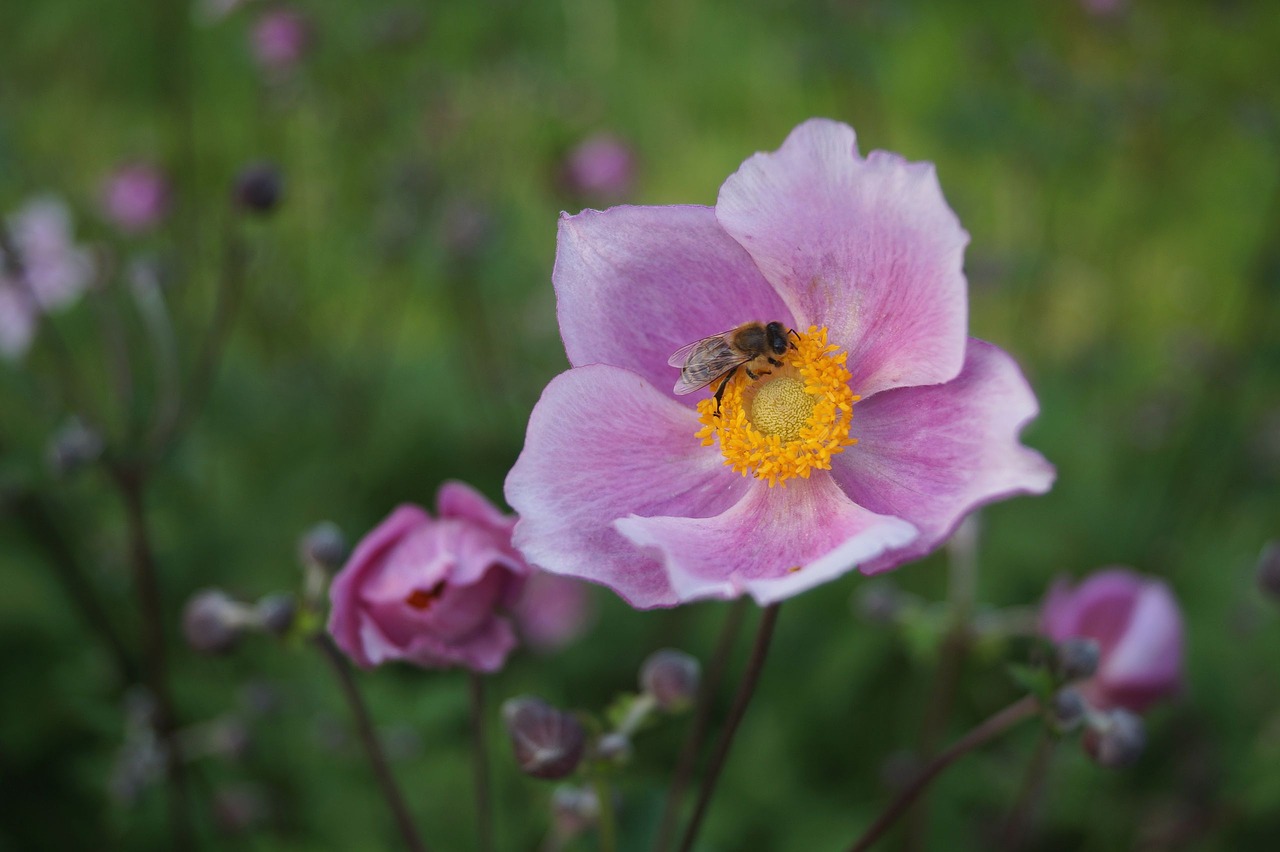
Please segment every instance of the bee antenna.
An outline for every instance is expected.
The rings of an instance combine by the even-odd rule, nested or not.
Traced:
[[[788,334],[794,336],[798,340],[800,340],[800,335],[796,332],[794,328],[788,329]],[[794,349],[797,348],[795,344],[789,341],[789,346]]]

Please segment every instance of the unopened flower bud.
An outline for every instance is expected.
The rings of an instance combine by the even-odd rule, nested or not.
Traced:
[[[580,787],[568,785],[560,785],[554,791],[551,801],[554,829],[561,838],[568,839],[586,830],[594,824],[599,815],[599,804],[594,791],[589,787]]]
[[[252,624],[254,617],[252,611],[220,590],[206,589],[197,593],[190,598],[184,608],[182,622],[184,636],[193,649],[203,653],[221,653],[230,650],[238,641],[247,625]]]
[[[619,732],[611,732],[600,737],[596,744],[595,751],[597,756],[602,760],[617,764],[622,764],[629,761],[633,752],[631,740],[626,734]]]
[[[98,459],[103,452],[104,443],[100,434],[87,426],[78,418],[73,417],[53,434],[47,449],[47,457],[49,466],[56,475],[65,476],[75,473]]]
[[[1100,659],[1100,645],[1095,639],[1084,637],[1074,637],[1063,640],[1056,647],[1055,670],[1063,680],[1070,682],[1090,677],[1096,672]]]
[[[256,616],[261,627],[267,632],[277,636],[286,636],[293,624],[297,609],[297,603],[294,595],[290,593],[275,593],[263,597],[256,602],[255,609]]]
[[[696,658],[677,650],[664,649],[651,654],[643,663],[640,674],[640,686],[642,691],[652,696],[658,707],[668,713],[681,712],[693,703],[700,687],[700,664]]]
[[[1260,589],[1275,600],[1280,602],[1280,539],[1275,539],[1267,542],[1259,556],[1256,568],[1256,579]]]
[[[1079,690],[1072,687],[1065,687],[1054,694],[1049,708],[1053,725],[1061,732],[1073,730],[1080,725],[1088,713],[1090,708],[1086,700]]]
[[[546,779],[562,778],[575,771],[582,758],[586,741],[585,731],[577,719],[571,714],[559,710],[537,697],[522,696],[505,701],[502,708],[503,719],[512,743],[517,762],[521,770],[530,776]]]
[[[1140,716],[1122,708],[1115,708],[1104,714],[1096,714],[1090,718],[1083,739],[1084,750],[1100,765],[1107,768],[1122,768],[1132,765],[1137,761],[1145,747],[1146,741],[1145,726]]]
[[[252,163],[242,169],[236,178],[234,186],[234,200],[245,210],[253,213],[264,214],[271,213],[277,206],[281,198],[283,190],[281,173],[274,164],[266,162]]]
[[[341,530],[332,522],[324,521],[308,529],[299,540],[299,558],[306,565],[314,565],[332,572],[341,568],[348,555],[348,547],[346,539]]]

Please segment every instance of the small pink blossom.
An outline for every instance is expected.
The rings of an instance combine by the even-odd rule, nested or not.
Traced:
[[[501,612],[511,607],[519,597],[528,568],[512,548],[510,538],[515,519],[503,514],[470,486],[450,481],[438,491],[436,519],[415,505],[402,505],[360,541],[330,587],[331,610],[328,628],[338,646],[362,667],[372,667],[388,660],[404,660],[428,668],[459,666],[484,673],[499,670],[518,643],[513,625]]]
[[[299,63],[312,43],[312,30],[309,20],[300,12],[291,8],[276,8],[260,15],[254,25],[250,37],[254,57],[263,68],[273,71],[287,71]]]
[[[69,210],[63,202],[51,196],[41,196],[28,201],[6,223],[9,245],[14,250],[11,257],[0,244],[0,357],[15,359],[24,355],[34,338],[40,315],[69,305],[74,302],[89,285],[94,272],[90,251],[74,243]]]
[[[815,119],[796,128],[777,152],[754,155],[722,185],[716,206],[619,207],[561,218],[554,278],[560,327],[571,369],[552,380],[532,412],[524,448],[506,482],[506,498],[520,516],[514,541],[529,562],[548,571],[608,585],[637,608],[671,606],[698,599],[752,595],[761,605],[778,601],[857,569],[868,574],[889,570],[935,550],[976,507],[1018,494],[1043,493],[1054,481],[1053,467],[1017,439],[1039,406],[1014,360],[994,345],[968,337],[963,252],[969,239],[943,198],[933,166],[879,151],[860,156],[852,127]],[[727,387],[723,417],[706,389],[686,396],[671,355],[690,343],[751,323],[776,322],[788,330],[786,352],[755,381],[739,369]]]
[[[527,644],[538,651],[551,652],[565,647],[582,635],[594,619],[596,612],[590,586],[582,581],[541,571],[533,571],[527,580],[524,591],[514,610],[519,633]]]
[[[1101,709],[1120,707],[1140,713],[1153,703],[1178,692],[1182,684],[1183,624],[1178,604],[1165,582],[1116,567],[1097,571],[1074,589],[1066,579],[1059,579],[1052,585],[1041,608],[1041,632],[1056,642],[1078,637],[1094,639],[1100,647],[1100,660],[1095,673],[1080,688],[1092,704]]]
[[[105,216],[123,232],[131,234],[140,234],[155,228],[168,214],[171,201],[171,192],[168,179],[158,167],[148,163],[132,163],[120,167],[107,178],[102,188],[102,208]]]
[[[571,192],[589,199],[616,202],[626,198],[631,193],[635,176],[635,156],[631,148],[621,138],[609,133],[600,133],[584,140],[569,152],[564,165],[564,180]]]

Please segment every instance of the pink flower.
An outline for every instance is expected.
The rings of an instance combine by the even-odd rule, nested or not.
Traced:
[[[0,357],[16,359],[25,353],[33,340],[40,315],[70,305],[88,286],[94,273],[90,252],[74,243],[69,210],[63,202],[51,196],[40,196],[29,201],[8,219],[7,229],[13,256],[7,254],[4,246],[0,244]]]
[[[590,625],[595,616],[595,608],[590,587],[579,580],[535,570],[528,579],[523,594],[513,610],[521,638],[534,649],[545,652],[555,651],[567,646],[580,636]]]
[[[564,180],[569,189],[576,194],[604,200],[621,200],[630,194],[634,182],[635,158],[631,148],[620,138],[611,134],[603,133],[588,137],[569,152],[564,167]]]
[[[528,568],[509,543],[514,519],[502,514],[479,493],[458,481],[443,485],[437,497],[437,519],[415,505],[402,505],[359,542],[343,569],[336,575],[330,589],[331,611],[328,628],[336,643],[362,667],[371,667],[387,660],[405,660],[427,668],[460,666],[484,673],[499,670],[517,641],[513,626],[499,611],[512,606],[519,595]]]
[[[300,61],[311,44],[312,36],[311,26],[307,18],[299,12],[290,8],[278,8],[264,13],[256,20],[251,35],[251,45],[254,56],[260,65],[271,71],[287,71]]]
[[[963,252],[968,238],[943,198],[931,164],[913,164],[886,152],[860,157],[851,127],[813,119],[795,129],[777,153],[755,155],[724,183],[716,206],[622,207],[561,218],[554,273],[560,328],[572,368],[551,381],[531,416],[525,447],[506,483],[507,499],[520,515],[514,541],[528,561],[547,570],[606,584],[640,609],[750,593],[762,605],[780,600],[858,568],[866,573],[885,571],[931,552],[977,506],[1016,494],[1045,492],[1053,480],[1053,467],[1017,441],[1020,430],[1038,412],[1034,396],[1013,360],[994,345],[968,338]],[[719,415],[707,391],[695,405],[671,387],[681,372],[667,361],[682,346],[748,322],[780,322],[792,345],[757,382],[739,368],[728,383]]]
[[[104,181],[102,193],[102,208],[106,217],[122,231],[131,234],[138,234],[150,230],[160,223],[169,212],[171,197],[169,182],[163,172],[155,166],[147,163],[132,163],[119,168]]]
[[[1074,589],[1065,578],[1053,583],[1041,608],[1041,632],[1056,642],[1078,637],[1095,639],[1099,644],[1100,658],[1096,673],[1080,687],[1092,704],[1101,709],[1120,707],[1140,713],[1157,700],[1175,694],[1181,687],[1183,624],[1177,603],[1166,583],[1118,567],[1099,570]]]

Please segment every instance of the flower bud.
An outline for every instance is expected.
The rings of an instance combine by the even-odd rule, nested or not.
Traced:
[[[1256,580],[1260,589],[1275,600],[1280,602],[1280,538],[1266,542],[1259,556],[1256,568]]]
[[[1115,708],[1105,713],[1092,715],[1082,741],[1085,751],[1100,765],[1107,768],[1122,768],[1135,764],[1146,745],[1145,726],[1140,716],[1122,708]]]
[[[1086,700],[1080,691],[1070,686],[1057,691],[1052,698],[1049,710],[1052,722],[1059,732],[1065,732],[1073,730],[1080,725],[1087,715],[1090,709]]]
[[[265,596],[258,600],[255,606],[255,613],[260,626],[267,632],[277,636],[283,636],[288,633],[293,624],[297,609],[296,597],[290,593],[276,593]]]
[[[273,163],[259,162],[248,165],[238,173],[234,186],[234,200],[245,210],[253,213],[264,214],[272,213],[280,201],[283,189],[280,171]]]
[[[184,608],[182,622],[184,637],[194,650],[204,653],[220,653],[228,651],[238,642],[246,626],[254,621],[254,614],[243,605],[229,597],[225,592],[215,589],[206,589],[197,593],[190,598]]]
[[[1097,670],[1101,655],[1099,643],[1094,639],[1086,637],[1071,637],[1057,644],[1056,649],[1055,670],[1059,677],[1068,682],[1079,680],[1091,677]]]
[[[299,540],[298,548],[299,558],[304,565],[321,567],[331,572],[339,570],[347,559],[348,549],[346,538],[336,524],[326,521],[317,524],[306,531]]]
[[[65,476],[75,473],[97,460],[102,454],[104,447],[102,436],[96,431],[85,425],[79,418],[73,417],[54,433],[47,448],[47,458],[49,466],[56,475]]]
[[[599,814],[599,803],[592,788],[567,785],[559,785],[552,794],[551,804],[554,829],[558,836],[567,839],[583,832],[595,823]]]
[[[563,778],[574,771],[582,759],[586,741],[585,733],[581,725],[573,715],[559,710],[539,698],[527,696],[507,700],[502,706],[502,716],[513,746],[517,762],[521,770],[532,777],[547,779]]]
[[[631,740],[626,734],[619,732],[610,732],[600,737],[595,746],[596,756],[602,760],[617,764],[622,764],[629,761],[633,752]]]
[[[659,708],[668,713],[681,712],[693,703],[700,687],[700,664],[694,657],[674,649],[664,649],[651,654],[643,663],[640,674],[640,686],[642,691],[652,696]]]

